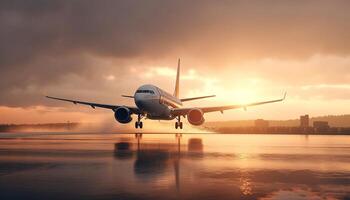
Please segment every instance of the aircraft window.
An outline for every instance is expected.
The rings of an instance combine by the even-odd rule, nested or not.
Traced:
[[[150,90],[137,90],[136,93],[146,93],[155,94],[154,91]]]

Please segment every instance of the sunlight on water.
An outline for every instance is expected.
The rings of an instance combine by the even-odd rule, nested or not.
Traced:
[[[208,134],[98,134],[76,133],[69,134],[57,133],[37,133],[33,134],[11,133],[2,133],[0,141],[0,199],[22,199],[29,196],[42,199],[60,199],[64,198],[73,199],[346,199],[350,197],[350,144],[348,136],[315,136],[293,135],[230,135]]]

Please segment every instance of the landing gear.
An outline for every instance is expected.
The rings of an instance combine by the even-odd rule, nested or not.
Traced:
[[[143,122],[135,122],[135,128],[139,128],[142,129],[143,127]]]
[[[178,128],[182,129],[183,128],[183,124],[180,120],[180,116],[177,117],[177,122],[175,122],[175,129],[179,129]]]
[[[141,120],[142,117],[139,113],[138,118],[138,119],[135,123],[135,128],[137,129],[138,128],[142,129],[143,127],[143,122]]]

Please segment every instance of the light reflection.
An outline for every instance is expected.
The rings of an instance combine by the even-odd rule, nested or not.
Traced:
[[[90,197],[98,197],[106,199],[167,199],[238,199],[294,199],[304,195],[306,200],[316,197],[342,199],[349,197],[350,185],[349,157],[347,154],[349,145],[344,141],[344,137],[319,137],[309,136],[307,143],[303,136],[271,136],[219,135],[215,134],[207,135],[192,134],[164,135],[160,139],[154,134],[138,134],[132,135],[86,135],[38,137],[22,140],[3,140],[0,144],[0,193],[7,195],[13,195],[18,186],[24,184],[28,191],[36,191],[40,188],[54,184],[54,189],[50,187],[44,195],[50,195],[50,191],[60,190],[66,186],[72,187],[76,190],[66,192],[67,198],[74,193],[83,194]],[[8,175],[1,177],[1,172]],[[53,183],[50,180],[60,180]],[[90,182],[97,183],[91,186]],[[289,140],[288,146],[285,140]],[[93,150],[89,149],[93,145]]]
[[[274,192],[270,194],[266,197],[259,199],[262,200],[268,200],[287,199],[307,200],[313,199],[311,200],[320,200],[325,199],[332,200],[337,199],[332,197],[326,196],[322,196],[319,194],[310,190],[311,189],[293,188],[293,189],[287,190],[281,190]]]
[[[244,196],[245,195],[252,195],[252,185],[251,180],[249,176],[249,172],[248,172],[241,170],[240,173],[239,184],[240,182],[240,189]]]

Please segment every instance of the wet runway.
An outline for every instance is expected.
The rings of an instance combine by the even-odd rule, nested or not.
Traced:
[[[311,136],[297,135],[231,135],[209,134],[146,134],[58,133],[0,133],[0,199],[188,199],[350,199],[350,136],[337,136],[315,135]]]

